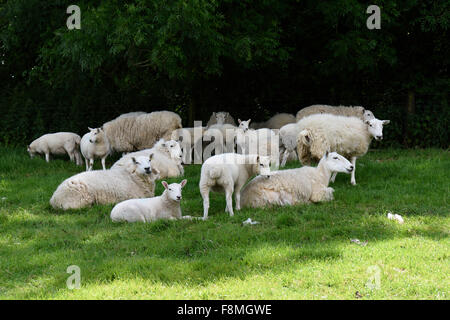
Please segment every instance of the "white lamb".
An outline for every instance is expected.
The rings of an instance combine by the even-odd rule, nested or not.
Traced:
[[[199,187],[203,202],[204,212],[203,219],[207,219],[209,207],[209,194],[210,190],[218,192],[225,192],[226,198],[226,205],[225,212],[229,212],[231,217],[234,215],[232,201],[233,191],[235,195],[235,206],[236,210],[240,210],[240,193],[241,189],[248,179],[255,174],[259,174],[266,177],[270,175],[270,159],[267,157],[261,157],[257,155],[244,155],[233,153],[226,153],[224,154],[216,155],[206,160],[202,166]]]
[[[82,137],[80,145],[81,152],[85,159],[86,171],[92,170],[94,163],[94,158],[100,158],[101,160],[103,170],[106,170],[105,160],[110,153],[110,145],[105,133],[102,127],[94,129],[90,128],[87,128],[91,131],[87,133]]]
[[[112,151],[119,152],[130,152],[150,148],[161,138],[169,140],[173,131],[182,127],[181,123],[181,119],[178,114],[168,111],[158,111],[131,117],[120,117],[108,122],[103,125],[104,130],[108,138]]]
[[[131,199],[119,203],[111,210],[111,219],[114,221],[143,222],[151,222],[160,219],[168,219],[172,220],[185,218],[190,219],[190,216],[182,216],[180,205],[182,197],[182,189],[186,184],[188,180],[183,180],[180,184],[176,183],[169,184],[165,181],[161,181],[165,189],[161,196],[151,198],[139,199]]]
[[[207,127],[209,127],[215,124],[229,124],[235,126],[236,126],[236,123],[232,116],[227,112],[225,112],[221,111],[223,112],[213,112],[208,122],[207,123]]]
[[[351,116],[360,118],[362,120],[368,120],[376,118],[371,111],[366,109],[361,106],[341,106],[319,105],[312,105],[302,109],[297,113],[296,118],[297,122],[302,119],[310,115],[315,114],[331,114],[345,116]]]
[[[330,114],[315,114],[302,119],[297,123],[300,131],[297,138],[297,153],[300,161],[304,164],[310,163],[312,159],[320,159],[321,155],[328,151],[333,151],[338,153],[351,160],[354,169],[351,176],[351,183],[355,186],[356,159],[367,153],[370,144],[373,138],[380,141],[383,137],[383,125],[389,124],[390,120],[383,120],[373,119],[363,121],[355,117],[338,116]],[[336,176],[336,172],[332,178],[333,182]]]
[[[158,171],[161,179],[176,177],[184,175],[184,169],[182,163],[182,151],[179,143],[173,140],[165,141],[161,138],[151,149],[147,149],[127,154],[121,157],[117,162],[113,164],[112,169],[123,167],[132,162],[132,158],[140,156],[150,157],[151,161],[152,167]]]
[[[77,209],[90,206],[96,204],[104,204],[117,203],[129,199],[154,197],[155,180],[159,178],[158,172],[152,168],[148,157],[139,157],[137,158],[132,158],[133,161],[123,168],[103,170],[86,171],[73,176],[67,179],[60,184],[54,193],[50,200],[51,206],[56,209]]]
[[[268,207],[276,205],[282,206],[333,200],[333,188],[328,187],[330,178],[332,172],[344,172],[349,173],[354,169],[352,165],[347,159],[335,152],[331,153],[327,152],[320,161],[317,167],[310,167],[306,166],[295,169],[283,170],[272,172],[269,178],[265,178],[261,176],[256,177],[249,182],[242,191],[242,206],[255,208]]]
[[[68,154],[71,161],[73,161],[78,165],[82,165],[82,159],[80,151],[79,152],[81,138],[77,134],[69,132],[60,132],[56,133],[46,134],[38,138],[28,145],[27,150],[32,159],[36,154],[44,154],[46,162],[50,162],[50,154],[59,155]]]

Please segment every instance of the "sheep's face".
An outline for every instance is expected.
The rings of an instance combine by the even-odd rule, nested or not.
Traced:
[[[35,155],[35,151],[34,153],[31,148],[29,147],[31,146],[27,146],[27,151],[32,159]]]
[[[163,185],[166,191],[169,198],[170,199],[177,202],[180,202],[182,198],[182,188],[186,185],[187,181],[186,179],[179,183],[173,183],[169,185],[166,181],[162,181],[162,185]]]
[[[89,141],[91,143],[101,143],[104,139],[105,134],[102,126],[99,128],[93,128],[95,129],[89,128],[90,132],[90,136]]]
[[[266,156],[258,156],[257,159],[257,164],[256,164],[258,168],[257,171],[259,175],[266,176],[266,177],[270,176],[270,157]]]
[[[373,113],[369,110],[364,110],[363,113],[363,117],[364,121],[371,120],[371,119],[375,119],[375,117]]]
[[[386,125],[390,123],[390,120],[380,120],[375,118],[370,120],[366,120],[365,123],[369,132],[371,136],[375,138],[375,140],[382,140],[383,138],[383,125]]]
[[[183,153],[182,155],[182,150],[179,143],[177,141],[173,140],[169,140],[164,143],[164,145],[168,150],[172,159],[176,161],[181,163],[182,161]]]
[[[215,114],[216,122],[218,124],[224,124],[226,119],[226,113],[224,112],[220,112]]]
[[[151,162],[151,158],[153,155],[149,156],[151,157],[142,156],[136,157],[132,157],[132,160],[136,167],[135,168],[135,172],[136,172],[141,175],[147,175],[152,173]]]
[[[338,172],[349,173],[353,171],[354,169],[353,165],[344,157],[339,154],[335,152],[327,153],[325,156],[327,166],[331,172]]]
[[[242,129],[245,133],[249,128],[249,124],[250,126],[251,119],[250,119],[246,121],[242,121],[239,119],[238,118],[239,128]]]

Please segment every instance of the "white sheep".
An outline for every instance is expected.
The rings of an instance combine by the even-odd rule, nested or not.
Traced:
[[[184,169],[182,165],[182,151],[179,142],[173,140],[165,141],[164,139],[160,139],[151,149],[145,149],[140,151],[129,153],[121,157],[117,162],[113,164],[112,169],[118,168],[126,166],[131,162],[133,157],[135,158],[141,156],[150,157],[152,166],[155,169],[159,171],[159,175],[161,179],[176,177],[184,175]]]
[[[86,171],[92,170],[94,163],[94,158],[100,158],[101,160],[103,170],[106,170],[105,160],[110,153],[110,145],[105,133],[102,127],[94,129],[90,128],[87,128],[91,131],[87,133],[82,137],[80,144],[81,153],[85,159]]]
[[[278,113],[265,122],[253,123],[250,126],[250,128],[257,129],[264,128],[275,129],[279,129],[285,125],[291,123],[295,123],[296,119],[294,115],[286,113]]]
[[[168,111],[159,111],[132,117],[120,117],[108,122],[103,125],[104,130],[108,138],[112,151],[119,152],[130,152],[150,148],[161,138],[169,140],[173,131],[182,127],[181,123],[181,119],[178,114]]]
[[[354,117],[339,116],[330,114],[314,114],[302,119],[297,123],[300,131],[297,138],[297,152],[299,159],[303,164],[310,163],[312,159],[320,159],[321,155],[328,151],[334,151],[351,160],[354,169],[351,176],[351,183],[355,186],[356,159],[367,153],[370,144],[373,138],[380,141],[383,137],[383,125],[389,124],[390,120],[382,120],[374,119],[362,121],[361,119]],[[333,174],[332,180],[333,182],[337,174]]]
[[[207,121],[207,126],[208,128],[213,125],[216,124],[229,124],[235,126],[236,126],[236,123],[232,116],[227,112],[222,112],[224,111],[220,112],[213,112],[208,122]]]
[[[322,113],[330,114],[346,116],[351,116],[360,118],[362,120],[370,120],[376,118],[370,110],[366,110],[363,106],[341,106],[319,105],[312,105],[304,108],[297,112],[296,119],[297,122],[303,118],[313,114],[324,114]]]
[[[77,209],[90,206],[96,204],[104,204],[117,203],[128,199],[154,197],[155,180],[159,178],[158,172],[152,168],[148,157],[132,158],[133,161],[123,168],[103,170],[86,171],[73,176],[62,182],[57,188],[50,200],[51,206],[56,209]]]
[[[262,157],[255,154],[251,155],[244,155],[233,153],[226,153],[224,154],[216,155],[206,160],[202,166],[199,187],[201,195],[203,199],[203,204],[204,212],[203,219],[207,219],[209,207],[209,194],[210,190],[218,192],[225,192],[226,200],[226,205],[225,212],[229,212],[230,216],[234,216],[232,201],[233,191],[235,195],[235,206],[236,210],[240,210],[240,192],[242,187],[250,177],[256,174],[260,174],[267,177],[270,173],[270,159],[267,157]]]
[[[27,146],[27,151],[32,159],[36,154],[44,154],[46,162],[50,162],[50,154],[59,155],[68,154],[71,161],[73,161],[78,165],[82,165],[82,159],[80,151],[79,152],[81,138],[77,134],[69,132],[60,132],[56,133],[46,134],[34,140],[31,144]]]
[[[146,112],[138,111],[136,112],[131,112],[123,114],[122,114],[116,118],[116,119],[128,117],[134,117],[139,116],[145,114],[146,114]]]
[[[333,188],[328,187],[332,172],[344,172],[349,173],[354,169],[351,163],[342,156],[335,152],[331,153],[326,152],[320,161],[317,167],[311,167],[305,166],[300,168],[271,172],[269,179],[261,176],[256,177],[249,182],[242,191],[242,206],[255,208],[268,207],[276,205],[282,206],[333,200]]]
[[[161,196],[151,198],[139,199],[131,199],[119,203],[111,210],[111,219],[116,222],[120,221],[137,222],[149,222],[161,219],[168,219],[172,220],[185,218],[190,219],[190,216],[182,216],[180,205],[182,198],[182,189],[186,184],[188,180],[183,180],[180,184],[176,183],[169,184],[165,181],[161,181],[165,189]]]

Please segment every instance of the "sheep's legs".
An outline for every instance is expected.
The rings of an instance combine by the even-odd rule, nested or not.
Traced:
[[[287,149],[286,148],[283,155],[282,164],[281,162],[281,167],[284,167],[286,164],[288,158],[290,154],[290,151]]]
[[[94,159],[89,159],[89,170],[90,172],[93,168],[94,163]]]
[[[89,163],[88,159],[85,158],[86,171],[89,171]]]
[[[46,162],[49,162],[50,158],[50,154],[48,152],[47,154],[46,152],[45,157]]]
[[[203,201],[203,220],[205,220],[208,218],[209,200],[209,189],[200,187],[201,197],[202,195]]]
[[[333,184],[335,181],[335,179],[337,175],[337,172],[333,172],[333,173],[332,175],[330,180]]]
[[[230,216],[232,216],[234,215],[232,203],[232,199],[233,189],[231,188],[227,188],[225,189],[226,197],[226,205],[225,212],[229,212]]]
[[[355,173],[356,169],[356,159],[357,159],[356,157],[352,157],[351,160],[351,162],[353,166],[353,171],[351,173],[351,183],[352,185],[356,185]]]
[[[106,166],[105,163],[106,157],[102,158],[101,161],[103,170],[106,170]]]

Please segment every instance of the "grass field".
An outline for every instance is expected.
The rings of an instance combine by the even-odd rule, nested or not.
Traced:
[[[357,299],[448,299],[450,284],[450,215],[450,155],[448,151],[432,149],[422,150],[374,150],[357,162],[357,186],[351,186],[348,175],[340,174],[334,184],[335,200],[329,203],[257,210],[242,209],[232,218],[224,213],[225,203],[223,194],[212,194],[209,221],[160,221],[149,224],[111,223],[109,216],[112,206],[99,206],[71,212],[57,212],[49,206],[49,199],[60,182],[83,169],[61,159],[47,163],[41,158],[30,159],[24,149],[0,148],[0,299]],[[202,216],[202,203],[198,188],[200,165],[186,167],[187,185],[184,189],[182,207],[184,215]],[[81,268],[81,289],[70,290],[66,287],[67,269],[72,264]],[[385,217],[388,211],[402,215],[406,223],[400,224]],[[250,217],[262,223],[252,226],[242,226],[242,221]],[[365,246],[352,243],[351,238],[368,242]],[[157,195],[164,188],[158,182]]]

